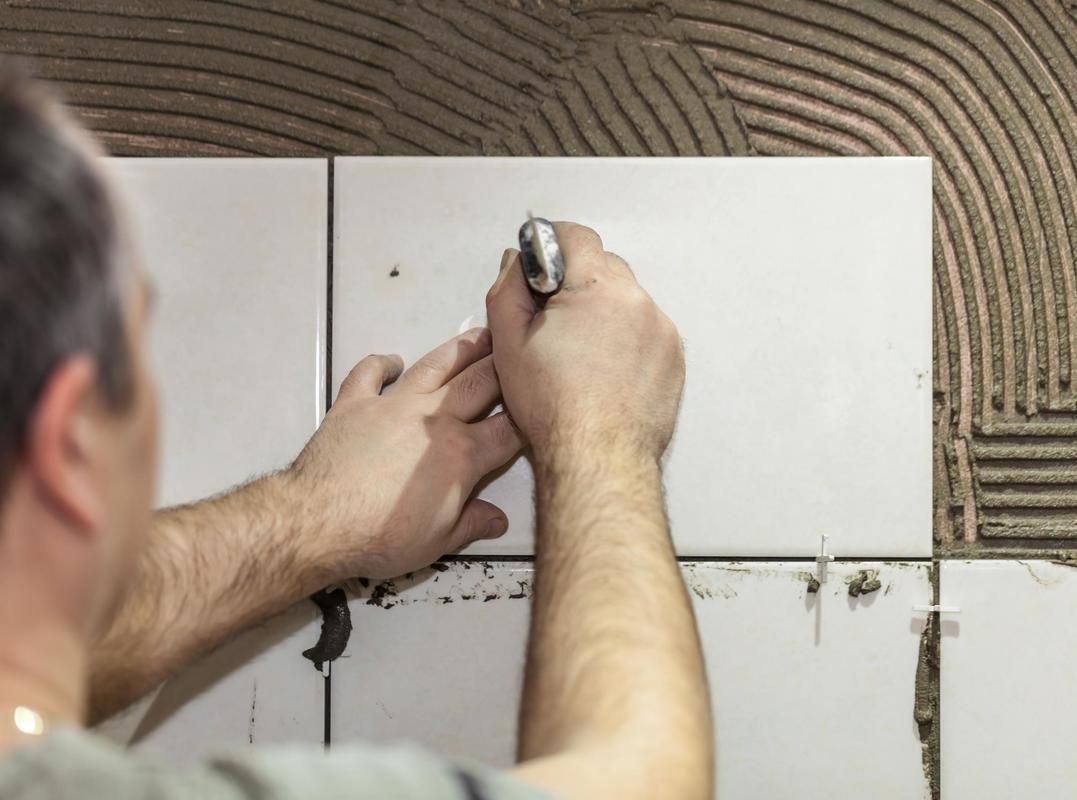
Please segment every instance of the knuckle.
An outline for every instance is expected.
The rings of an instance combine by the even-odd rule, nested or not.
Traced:
[[[341,399],[345,399],[355,388],[361,384],[365,377],[370,371],[372,367],[371,360],[373,356],[366,356],[356,363],[344,378],[339,389],[339,394]]]
[[[356,366],[355,371],[360,372],[366,372],[384,368],[388,359],[384,356],[376,354],[369,354],[361,359]]]
[[[606,251],[607,258],[611,264],[618,269],[627,272],[631,272],[628,262],[623,257],[616,253],[611,251]]]
[[[464,400],[471,400],[489,392],[494,380],[493,370],[489,364],[476,368],[467,370],[458,377],[456,389],[458,396]]]
[[[670,317],[658,308],[659,322],[660,329],[664,335],[675,340],[680,347],[680,333],[678,327]]]
[[[480,514],[472,512],[467,514],[465,523],[463,527],[466,540],[471,540],[479,537],[483,532],[483,526],[484,522]]]
[[[518,436],[515,427],[506,415],[499,418],[497,422],[492,425],[491,435],[491,439],[494,445],[500,449],[517,446]]]
[[[481,537],[481,524],[474,513],[465,513],[457,525],[446,532],[446,547],[450,550],[455,550]]]
[[[470,468],[477,458],[479,449],[478,444],[474,438],[462,433],[459,436],[455,446],[455,450],[458,456],[461,467]]]
[[[571,250],[595,248],[601,249],[602,242],[598,233],[590,227],[574,223],[559,223],[558,238],[562,245]]]
[[[412,365],[411,370],[416,376],[421,378],[429,376],[440,371],[441,368],[436,356],[428,354],[422,357]]]
[[[446,425],[441,434],[443,443],[451,457],[464,464],[469,464],[474,458],[477,452],[478,446],[474,438],[470,436],[465,426],[461,424],[452,423]]]
[[[636,313],[642,315],[652,315],[656,309],[652,299],[638,284],[630,284],[626,290],[625,295],[626,304]]]

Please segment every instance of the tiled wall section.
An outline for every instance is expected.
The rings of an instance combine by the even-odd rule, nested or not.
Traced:
[[[921,745],[911,709],[924,618],[911,607],[930,602],[929,563],[842,563],[832,567],[826,584],[809,592],[811,575],[802,562],[686,563],[681,567],[693,599],[704,645],[718,731],[719,798],[926,797]],[[354,630],[349,647],[334,668],[334,736],[339,740],[417,740],[439,751],[511,765],[532,572],[530,566],[497,561],[452,563],[446,571],[427,570],[410,579],[367,588],[351,602]],[[862,586],[865,576],[880,583],[873,592],[853,597],[849,587]]]
[[[336,159],[333,376],[338,383],[366,352],[401,352],[410,361],[483,317],[483,298],[526,213],[584,222],[602,233],[606,248],[619,253],[678,326],[685,340],[688,374],[683,410],[667,467],[668,500],[680,556],[810,556],[818,552],[820,534],[828,534],[833,552],[848,557],[931,557],[931,171],[928,159]],[[500,540],[476,543],[475,554],[518,555],[532,552],[531,478],[526,462],[519,463],[485,495],[509,511],[510,532]]]
[[[324,411],[328,192],[328,164],[317,160],[237,160],[119,159],[108,162],[138,231],[139,246],[156,295],[150,334],[152,360],[162,398],[162,465],[159,495],[161,506],[190,502],[289,463],[316,428]],[[115,738],[188,759],[220,746],[260,741],[322,740],[321,677],[297,654],[316,641],[320,623],[313,605],[302,607],[225,647],[104,728]]]
[[[332,371],[337,381],[366,352],[399,351],[411,360],[481,318],[483,295],[525,212],[585,221],[599,229],[681,327],[689,357],[689,389],[667,477],[677,542],[703,634],[720,735],[719,768],[722,797],[836,797],[885,786],[896,797],[930,797],[912,708],[925,615],[913,608],[930,602],[930,555],[930,166],[924,160],[704,161],[338,160],[335,166]],[[325,382],[328,179],[326,162],[151,160],[114,163],[136,220],[161,301],[152,345],[166,403],[163,501],[189,500],[287,463],[320,419]],[[489,554],[525,556],[524,561],[458,561],[381,588],[358,589],[351,604],[355,628],[349,649],[333,668],[333,740],[412,738],[449,753],[506,765],[511,759],[530,591],[530,475],[522,461],[488,490],[512,517],[513,529]],[[114,736],[180,761],[223,747],[265,742],[322,740],[322,677],[298,654],[318,636],[315,609],[307,603],[232,642],[166,685],[157,696],[111,725]],[[820,534],[826,533],[840,561],[817,593],[809,591]]]
[[[1018,797],[1042,798],[1071,796],[1077,781],[1077,764],[1071,754],[1077,737],[1077,716],[1074,712],[1074,686],[1077,679],[1077,625],[1073,624],[1077,602],[1077,571],[1072,562],[1028,561],[945,561],[941,567],[940,588],[942,604],[951,609],[941,627],[942,796],[947,800],[1005,800]]]

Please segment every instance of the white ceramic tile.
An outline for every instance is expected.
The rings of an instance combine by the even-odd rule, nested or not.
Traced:
[[[833,553],[851,557],[911,557],[931,554],[931,179],[928,159],[447,159],[337,158],[335,170],[334,328],[333,373],[336,382],[367,352],[401,352],[409,362],[475,321],[482,321],[484,294],[528,209],[548,218],[578,220],[600,231],[607,247],[626,257],[647,289],[676,322],[686,342],[688,377],[683,410],[668,469],[669,501],[678,551],[683,555],[805,556],[817,552],[820,533],[830,534]],[[518,463],[483,494],[509,512],[511,531],[499,541],[477,544],[485,554],[531,553],[531,475],[526,463]]]
[[[808,594],[803,562],[695,563],[683,565],[701,631],[713,694],[718,738],[719,798],[825,798],[865,796],[911,799],[928,797],[913,709],[917,657],[924,619],[911,606],[930,601],[929,567],[925,564],[841,562],[831,567],[830,578],[817,594]],[[422,742],[440,751],[501,766],[511,764],[530,595],[530,566],[510,562],[454,563],[445,572],[420,572],[412,581],[394,581],[394,594],[383,594],[376,605],[370,604],[373,586],[350,603],[354,630],[345,656],[333,664],[333,741],[406,739]],[[878,571],[879,590],[856,598],[849,596],[849,582],[863,570]]]
[[[1077,728],[1073,699],[1077,677],[1077,625],[1073,624],[1077,605],[1077,569],[1044,561],[943,561],[939,594],[944,605],[960,606],[960,614],[945,616],[941,631],[941,795],[946,800],[1009,800],[1013,798],[1072,797],[1077,780],[1077,761],[1072,757]]]
[[[325,292],[328,204],[327,165],[324,161],[200,159],[115,159],[105,164],[115,175],[136,228],[137,239],[157,295],[151,334],[151,352],[161,395],[163,415],[161,506],[193,501],[289,463],[315,429],[324,409]],[[313,604],[306,604],[247,635],[191,667],[156,694],[102,726],[115,740],[136,742],[181,761],[214,749],[255,741],[322,740],[322,679],[300,652],[317,641],[319,617]]]
[[[397,594],[384,594],[373,585],[350,603],[353,629],[346,652],[333,664],[332,740],[338,742],[359,737],[368,741],[415,740],[453,757],[477,757],[499,766],[511,763],[515,748],[516,714],[527,630],[532,569],[529,565],[500,562],[453,562],[447,571],[424,570],[410,580],[402,579],[384,584]]]
[[[170,505],[201,498],[288,463],[311,435],[324,411],[326,272],[328,201],[326,162],[318,160],[194,159],[117,159],[109,162],[124,192],[158,298],[151,330],[152,356],[163,404],[161,505]]]
[[[301,653],[317,641],[322,616],[312,602],[304,601],[282,616],[246,632],[164,685],[141,717],[129,742],[145,751],[154,753],[174,762],[190,762],[214,752],[257,744],[277,744],[293,742],[320,743],[324,734],[324,679]]]

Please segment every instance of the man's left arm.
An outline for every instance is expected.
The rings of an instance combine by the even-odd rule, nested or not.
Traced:
[[[316,434],[289,468],[207,501],[158,512],[119,609],[91,653],[90,723],[98,722],[142,696],[184,666],[247,627],[280,612],[324,586],[355,577],[390,578],[418,568],[477,539],[499,537],[508,527],[502,511],[471,496],[479,480],[511,460],[522,447],[517,431],[504,413],[486,417],[500,397],[488,329],[474,329],[445,343],[404,372],[398,356],[371,356],[362,360],[342,384],[338,397]]]

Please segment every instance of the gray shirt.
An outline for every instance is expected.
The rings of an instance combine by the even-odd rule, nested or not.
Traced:
[[[347,798],[389,800],[550,800],[550,796],[501,772],[473,765],[453,763],[415,747],[399,746],[336,745],[328,753],[314,747],[277,747],[225,754],[188,767],[169,766],[143,755],[128,752],[88,732],[71,730],[55,733],[41,745],[22,748],[0,758],[0,797],[4,800],[60,800],[67,798],[97,800],[282,800]]]

